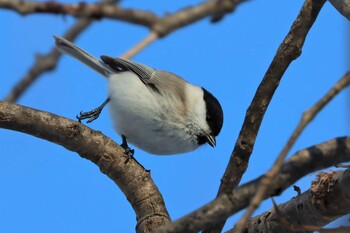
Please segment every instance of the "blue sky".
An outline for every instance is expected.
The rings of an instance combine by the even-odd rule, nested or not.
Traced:
[[[172,219],[176,219],[205,204],[215,197],[223,173],[242,124],[246,110],[279,45],[289,30],[304,1],[279,0],[261,1],[252,0],[242,5],[233,13],[216,25],[204,20],[177,31],[154,43],[136,56],[134,60],[156,68],[173,72],[183,77],[190,82],[204,87],[212,92],[219,100],[223,106],[225,121],[215,149],[206,146],[188,154],[173,156],[157,156],[148,154],[136,148],[135,156],[145,167],[151,170],[151,175],[163,195]],[[0,129],[0,232],[43,232],[107,232],[133,232],[136,224],[134,212],[119,188],[92,163],[61,147],[46,141],[20,133]],[[349,69],[346,60],[346,21],[327,1],[307,38],[300,58],[293,62],[285,74],[264,118],[247,172],[244,176],[242,182],[248,181],[264,173],[272,164],[297,124],[303,111],[312,106]],[[0,10],[1,31],[0,44],[1,58],[0,98],[4,98],[12,87],[21,79],[34,62],[35,54],[48,52],[53,46],[52,34],[61,35],[76,21],[69,16],[37,15],[21,16],[13,12]],[[99,105],[106,98],[106,83],[104,79],[70,57],[65,56],[59,62],[56,71],[44,75],[19,99],[19,104],[47,111],[73,119],[82,110],[89,110]],[[117,56],[127,51],[148,34],[148,29],[112,20],[101,20],[96,22],[74,42],[95,56],[104,55]],[[306,129],[293,148],[291,154],[306,147],[340,136],[349,135],[348,93],[344,92],[335,98]],[[155,11],[159,16],[201,1],[142,1],[130,0],[122,2],[122,6]],[[120,142],[120,138],[113,130],[108,111],[104,111],[100,118],[89,126]],[[296,184],[305,192],[316,174],[310,174]],[[280,203],[291,199],[296,193],[290,188],[275,200]],[[256,214],[271,207],[271,201],[265,201]],[[225,228],[230,229],[240,214],[231,217]]]

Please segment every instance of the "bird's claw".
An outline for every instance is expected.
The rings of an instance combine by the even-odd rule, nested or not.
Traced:
[[[125,150],[124,154],[128,157],[127,158],[124,163],[125,163],[125,164],[129,162],[130,158],[135,159],[134,156],[134,149],[130,149],[128,146],[128,148],[124,148]]]
[[[76,117],[80,123],[83,120],[88,119],[87,123],[90,123],[98,118],[101,112],[101,109],[99,108],[97,108],[90,111],[86,112],[81,111]]]
[[[125,149],[124,153],[127,157],[125,161],[124,160],[124,164],[127,164],[130,160],[131,159],[132,159],[139,165],[147,172],[151,172],[150,171],[149,169],[145,169],[143,165],[137,161],[135,157],[134,156],[134,151],[135,153],[134,149],[129,148],[127,144],[122,143],[121,146]]]

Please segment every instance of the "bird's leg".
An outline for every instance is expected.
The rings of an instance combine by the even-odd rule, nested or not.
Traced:
[[[137,161],[134,156],[134,149],[131,149],[128,145],[126,138],[123,134],[122,137],[122,144],[120,146],[125,149],[125,155],[127,155],[128,156],[124,163],[127,164],[129,162],[130,158],[132,159],[139,165],[147,172],[150,172],[150,170],[144,168],[144,166]]]
[[[125,149],[125,154],[129,156],[129,157],[126,161],[125,163],[127,163],[129,159],[129,158],[134,156],[134,150],[129,147],[125,136],[123,134],[122,137],[122,144],[120,146]]]
[[[108,97],[100,106],[90,111],[86,112],[80,112],[80,114],[76,116],[76,117],[80,123],[82,121],[80,120],[90,119],[86,122],[89,123],[90,123],[98,118],[102,110],[110,100],[110,97]]]

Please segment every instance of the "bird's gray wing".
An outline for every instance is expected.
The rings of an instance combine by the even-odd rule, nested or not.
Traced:
[[[159,90],[156,86],[158,76],[156,75],[157,71],[157,70],[139,63],[133,62],[129,60],[121,58],[115,58],[108,56],[103,56],[105,55],[101,56],[102,61],[106,64],[116,72],[130,71],[136,74],[144,84],[154,90],[154,91],[159,92]]]
[[[113,72],[113,70],[108,66],[93,56],[77,46],[71,42],[63,38],[58,36],[54,36],[55,40],[56,48],[61,52],[69,55],[75,58],[81,62],[87,65],[94,70],[103,76],[108,77],[109,74]]]
[[[156,70],[139,63],[133,62],[129,60],[121,58],[115,58],[108,56],[102,55],[104,56],[101,56],[102,61],[114,70],[116,71],[114,72],[130,71],[134,72],[141,80],[141,81],[145,82],[153,77],[152,76],[152,75]]]
[[[156,93],[174,97],[175,98],[184,99],[185,93],[184,93],[186,81],[180,77],[172,73],[164,71],[154,69],[145,65],[131,61],[126,59],[109,57],[110,56],[101,56],[102,61],[110,67],[117,72],[130,71],[136,74],[144,84]]]

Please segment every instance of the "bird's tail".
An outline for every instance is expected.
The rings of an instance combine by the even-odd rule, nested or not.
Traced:
[[[56,48],[61,52],[69,55],[75,58],[81,62],[85,64],[103,76],[107,78],[110,73],[113,73],[113,70],[101,61],[96,58],[90,54],[80,48],[71,42],[63,38],[58,36],[54,36],[55,40]]]

